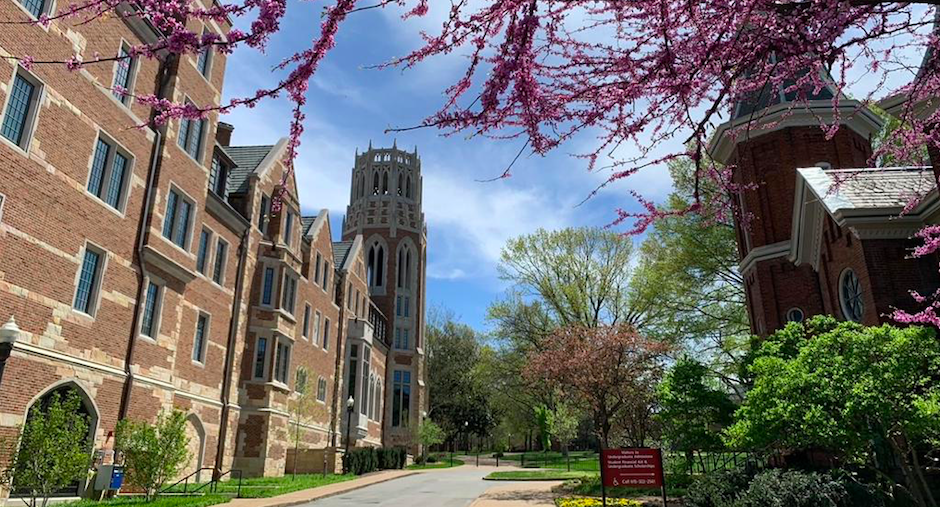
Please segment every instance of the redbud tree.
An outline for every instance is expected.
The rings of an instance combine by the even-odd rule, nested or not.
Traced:
[[[703,154],[715,127],[727,120],[734,104],[772,86],[796,97],[790,107],[799,108],[825,85],[837,92],[832,100],[834,111],[850,92],[863,105],[899,94],[909,98],[900,114],[902,124],[873,156],[872,164],[886,154],[901,158],[928,145],[940,147],[939,109],[916,107],[932,101],[940,94],[938,67],[930,57],[922,67],[921,56],[935,54],[939,41],[933,29],[937,0],[910,3],[867,0],[453,0],[430,5],[428,0],[323,0],[319,31],[274,69],[270,86],[215,106],[200,108],[153,96],[136,97],[154,108],[157,125],[178,118],[202,118],[212,111],[223,113],[284,95],[293,103],[287,164],[292,167],[303,131],[308,86],[320,63],[334,46],[338,32],[349,17],[388,7],[402,11],[401,23],[429,14],[430,8],[447,10],[439,30],[421,34],[423,42],[408,53],[382,65],[409,68],[435,56],[456,53],[466,57],[466,67],[445,91],[439,107],[416,126],[519,142],[522,152],[544,155],[580,135],[596,137],[593,150],[576,154],[590,171],[608,171],[606,185],[643,171],[665,171],[667,161],[685,157],[694,161],[696,182],[710,180],[730,193],[741,191],[730,183],[730,168],[717,168]],[[262,52],[289,10],[287,0],[238,0],[202,6],[191,0],[131,0],[133,10],[119,9],[120,0],[76,0],[39,19],[0,20],[5,23],[87,23],[103,16],[145,17],[165,35],[158,42],[134,46],[126,57],[191,54],[208,49],[227,54],[237,49]],[[45,60],[42,54],[12,55],[26,68],[37,64],[66,65],[69,69],[121,59],[123,55],[76,55],[65,61]],[[629,232],[638,233],[666,213],[637,192],[641,212],[619,211],[615,224],[633,220]],[[225,37],[187,31],[186,20],[244,20]],[[730,199],[701,201],[697,192],[690,207],[669,214],[697,212],[705,205],[720,213],[731,213]],[[933,254],[940,246],[940,227],[922,230],[923,247],[916,254]],[[922,296],[929,309],[915,317],[900,313],[897,318],[938,323],[932,297]],[[834,136],[844,113],[828,124],[820,119],[820,128]],[[510,176],[511,162],[502,176]]]

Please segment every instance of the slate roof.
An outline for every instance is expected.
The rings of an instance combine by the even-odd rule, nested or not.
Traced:
[[[318,216],[308,216],[306,217],[301,217],[302,231],[302,236],[307,236],[315,222]]]
[[[345,261],[353,245],[354,241],[345,241],[341,242],[336,242],[332,243],[334,263],[336,269],[340,269],[345,263]]]
[[[896,167],[894,168],[878,168],[827,170],[822,171],[830,181],[828,185],[822,180],[810,181],[816,194],[828,201],[835,200],[841,201],[839,208],[847,208],[882,209],[903,207],[907,205],[915,198],[921,198],[936,187],[932,167]]]
[[[223,149],[237,166],[231,172],[229,178],[228,189],[229,193],[236,194],[248,192],[248,180],[251,173],[253,173],[268,154],[275,147],[272,145],[264,145],[262,146],[234,146],[224,147]]]

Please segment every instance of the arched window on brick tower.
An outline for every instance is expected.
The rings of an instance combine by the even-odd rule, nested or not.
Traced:
[[[410,199],[412,196],[412,184],[410,176],[410,174],[407,178],[406,182],[405,193],[405,197]]]
[[[379,193],[379,183],[380,185],[379,175],[377,171],[373,173],[373,185],[372,194],[374,195],[378,195]]]
[[[398,196],[402,196],[403,192],[403,175],[399,173],[398,179],[397,190],[397,194]]]
[[[389,193],[389,176],[388,171],[385,171],[383,175],[383,180],[382,195],[388,195]]]
[[[374,243],[369,250],[367,260],[367,280],[370,287],[382,287],[384,284],[384,266],[385,262],[383,246],[378,243]]]
[[[410,289],[411,285],[411,276],[412,260],[411,249],[407,246],[403,246],[399,251],[398,267],[397,272],[397,288]]]

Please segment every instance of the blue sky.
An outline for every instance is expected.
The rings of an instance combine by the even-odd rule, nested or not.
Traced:
[[[610,189],[582,206],[576,207],[605,176],[588,173],[584,162],[569,155],[593,147],[594,140],[586,136],[545,157],[525,156],[514,165],[512,178],[491,183],[474,182],[499,175],[512,160],[524,141],[495,141],[481,138],[468,140],[463,134],[443,138],[440,131],[428,129],[390,135],[382,133],[386,128],[416,125],[442,105],[444,90],[457,79],[464,63],[460,54],[429,60],[409,71],[365,69],[418,46],[418,31],[439,28],[442,13],[433,7],[428,18],[402,22],[399,9],[374,10],[353,14],[342,27],[335,47],[323,63],[310,88],[303,144],[296,168],[303,212],[311,214],[324,207],[330,209],[334,233],[338,234],[349,195],[350,173],[356,148],[390,146],[396,138],[399,148],[418,149],[424,176],[424,210],[428,224],[428,305],[442,305],[454,311],[464,322],[484,330],[487,306],[507,288],[496,272],[500,250],[510,238],[543,228],[552,229],[568,226],[601,226],[611,222],[616,208],[635,205],[626,190],[640,188],[646,197],[663,198],[672,184],[664,171],[648,171]],[[290,1],[283,29],[272,41],[265,56],[252,51],[237,51],[228,60],[224,97],[243,96],[272,83],[271,66],[298,49],[306,48],[319,31],[321,2]],[[278,99],[249,110],[241,108],[224,118],[235,125],[233,144],[268,144],[287,134],[291,103]]]

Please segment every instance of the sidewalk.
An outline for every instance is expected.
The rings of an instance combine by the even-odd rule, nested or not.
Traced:
[[[405,470],[389,470],[375,473],[352,480],[285,494],[275,497],[267,498],[235,499],[225,504],[225,507],[284,507],[302,504],[324,498],[341,494],[376,484],[416,474],[420,472]]]
[[[564,482],[562,481],[552,481],[550,482],[519,482],[497,486],[489,489],[485,493],[472,503],[470,507],[555,507],[554,500],[556,496],[551,490]]]

